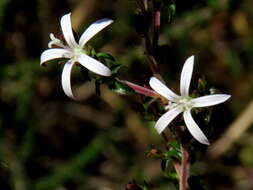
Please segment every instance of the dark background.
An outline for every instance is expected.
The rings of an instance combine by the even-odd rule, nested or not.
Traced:
[[[154,190],[175,189],[171,183],[162,176],[159,162],[145,156],[152,144],[162,145],[162,139],[153,128],[154,122],[144,119],[143,109],[136,96],[120,96],[103,86],[100,97],[95,94],[94,84],[85,80],[77,67],[73,72],[74,93],[81,98],[80,102],[73,101],[63,94],[60,81],[62,66],[52,62],[46,67],[39,67],[40,54],[47,48],[50,33],[56,34],[60,31],[59,24],[60,16],[72,11],[73,27],[80,35],[88,24],[101,18],[112,18],[115,22],[89,42],[97,51],[110,53],[121,63],[126,66],[121,72],[121,78],[129,80],[141,85],[147,85],[151,75],[145,58],[142,38],[135,32],[133,16],[137,11],[134,0],[108,0],[104,1],[82,0],[0,0],[0,135],[0,190],[113,190],[124,189],[125,185],[134,178],[142,184],[145,179]],[[165,45],[158,51],[167,58],[160,67],[168,86],[178,90],[181,69],[186,58],[195,54],[195,78],[204,76],[210,85],[220,89],[223,93],[232,94],[232,98],[224,104],[214,107],[214,113],[210,124],[214,129],[211,139],[210,151],[201,163],[192,166],[192,175],[202,175],[207,189],[224,190],[253,190],[253,139],[251,115],[253,108],[249,107],[247,118],[243,118],[236,125],[230,126],[251,103],[253,92],[253,0],[200,0],[176,1],[176,15],[172,21],[162,15],[163,22],[160,39],[160,45]],[[236,129],[224,137],[225,131],[232,127]],[[228,139],[235,134],[240,137],[233,142]]]

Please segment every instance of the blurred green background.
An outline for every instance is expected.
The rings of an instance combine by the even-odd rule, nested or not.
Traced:
[[[73,101],[63,94],[60,81],[62,66],[54,63],[44,67],[39,67],[39,59],[49,40],[49,33],[57,34],[60,30],[59,24],[60,16],[72,11],[73,27],[80,35],[88,24],[101,18],[112,18],[115,22],[89,42],[97,51],[110,53],[121,63],[126,66],[122,71],[121,78],[146,86],[151,75],[144,53],[143,40],[134,30],[134,15],[137,11],[135,0],[107,0],[103,1],[83,0],[0,0],[0,54],[1,59],[0,84],[0,190],[113,190],[124,189],[125,185],[134,178],[142,184],[145,179],[154,190],[175,189],[171,183],[162,176],[159,162],[146,156],[146,152],[155,144],[163,144],[162,139],[153,129],[154,122],[144,119],[144,112],[139,96],[120,96],[103,86],[101,96],[96,95],[94,84],[83,78],[79,69],[75,68],[72,76],[75,94],[82,98],[80,102]],[[193,166],[192,175],[201,174],[208,190],[253,190],[253,132],[252,127],[253,107],[249,107],[253,94],[253,0],[187,0],[176,0],[176,14],[172,21],[166,15],[166,9],[162,13],[162,27],[158,54],[163,58],[160,62],[161,71],[168,85],[173,88],[178,89],[181,68],[185,59],[191,55],[195,55],[195,78],[204,76],[211,85],[232,96],[227,103],[215,107],[211,123],[215,131],[210,137],[212,143],[210,151],[202,162]],[[248,107],[247,117],[240,120],[233,131],[226,136],[222,136],[234,120],[238,118]],[[234,142],[229,139],[237,135],[238,139]],[[217,151],[223,152],[217,156]]]

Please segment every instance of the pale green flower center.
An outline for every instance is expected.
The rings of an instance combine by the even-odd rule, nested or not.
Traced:
[[[76,61],[78,60],[81,54],[85,54],[87,52],[82,48],[84,47],[78,46],[74,48],[73,51],[73,55],[72,59]]]
[[[182,109],[184,111],[191,109],[193,105],[192,104],[192,98],[188,96],[182,96],[175,102],[171,102],[173,103],[169,102],[169,104],[164,108],[166,109],[170,109],[168,110],[178,107]]]

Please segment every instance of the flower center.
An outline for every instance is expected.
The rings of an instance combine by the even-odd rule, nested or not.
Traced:
[[[78,46],[74,48],[73,51],[73,55],[72,59],[76,61],[78,61],[79,58],[81,54],[85,53],[85,50],[80,46]]]
[[[181,108],[183,111],[188,110],[192,108],[192,101],[191,103],[192,98],[188,96],[181,96],[177,101],[172,103],[170,101],[169,103],[165,108],[165,109],[169,109],[169,110],[177,107]]]

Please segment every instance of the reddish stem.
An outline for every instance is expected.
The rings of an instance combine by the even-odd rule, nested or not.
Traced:
[[[160,6],[158,2],[156,1],[158,0],[152,0],[153,10],[153,25],[154,29],[153,34],[153,49],[155,49],[158,45],[159,38],[160,26],[161,26],[160,19]]]
[[[158,95],[155,91],[152,90],[138,85],[127,81],[121,81],[123,82],[131,88],[137,93],[147,96],[154,97],[156,98],[159,97],[159,93]]]
[[[181,165],[180,177],[179,188],[180,186],[179,190],[187,190],[188,188],[188,183],[189,173],[190,165],[189,160],[190,162],[190,156],[189,152],[188,147],[184,146],[186,145],[181,145],[182,158]]]
[[[145,38],[145,42],[146,54],[149,64],[151,70],[154,76],[161,80],[162,80],[162,78],[160,74],[160,70],[157,64],[156,60],[154,56],[152,45],[150,39],[148,35],[146,35]]]

